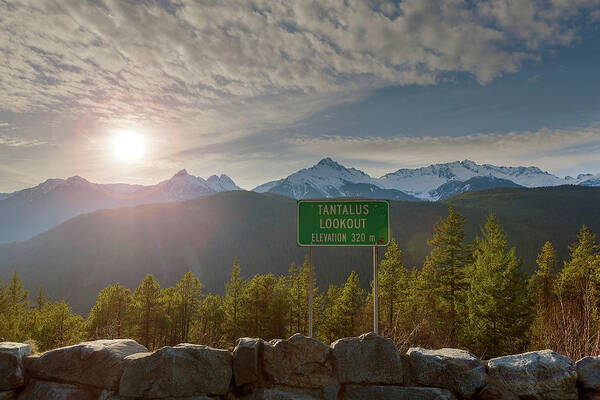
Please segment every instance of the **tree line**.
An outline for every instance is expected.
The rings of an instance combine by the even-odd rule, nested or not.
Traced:
[[[597,236],[584,225],[569,250],[570,256],[562,265],[552,244],[546,241],[538,256],[536,272],[528,279],[521,271],[521,263],[495,216],[490,215],[473,243],[467,243],[464,230],[465,218],[450,205],[447,217],[439,220],[428,243],[432,250],[420,269],[403,265],[401,250],[395,240],[391,241],[379,266],[378,285],[380,333],[393,339],[402,350],[415,345],[430,348],[451,347],[465,348],[484,358],[536,349],[549,348],[575,359],[600,352],[600,246]],[[201,343],[215,347],[231,348],[239,337],[283,338],[297,332],[308,334],[308,288],[313,287],[314,337],[327,342],[373,330],[373,295],[362,288],[357,273],[353,271],[344,283],[320,291],[307,259],[302,265],[292,264],[286,275],[260,274],[247,278],[242,277],[242,268],[236,257],[223,296],[204,293],[202,284],[192,272],[187,272],[175,286],[162,288],[153,275],[147,275],[133,292],[117,283],[101,290],[86,319],[74,313],[64,301],[49,302],[42,286],[32,304],[16,272],[6,285],[0,284],[0,340],[30,341],[41,351],[89,339],[132,337],[150,349],[185,342]]]

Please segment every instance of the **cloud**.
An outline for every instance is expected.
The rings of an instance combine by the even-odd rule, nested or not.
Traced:
[[[541,45],[567,45],[577,38],[577,30],[567,21],[594,7],[593,1],[522,1],[495,0],[473,3],[456,0],[404,0],[399,5],[385,0],[316,2],[303,0],[203,1],[135,1],[23,0],[0,3],[0,57],[7,61],[0,65],[0,104],[17,111],[44,111],[93,112],[109,119],[122,118],[160,122],[171,120],[194,125],[194,121],[215,121],[223,116],[224,109],[251,101],[261,104],[263,96],[333,94],[343,98],[346,92],[390,84],[433,84],[447,73],[467,72],[484,84],[503,74],[517,71],[523,60],[540,57],[537,51]]]
[[[25,139],[13,136],[4,135],[0,134],[0,146],[19,147],[31,147],[40,146],[46,144],[46,142],[41,141],[34,139]]]
[[[324,154],[334,154],[340,158],[364,166],[377,166],[369,170],[376,175],[386,173],[399,168],[414,168],[436,163],[467,159],[471,159],[477,162],[501,165],[533,165],[559,173],[581,172],[580,167],[586,164],[595,164],[600,157],[600,127],[590,127],[584,129],[562,130],[543,129],[533,132],[513,132],[506,134],[476,134],[453,137],[402,137],[390,138],[372,137],[346,138],[338,136],[325,136],[317,138],[298,137],[289,141],[289,146],[299,153],[314,157]]]

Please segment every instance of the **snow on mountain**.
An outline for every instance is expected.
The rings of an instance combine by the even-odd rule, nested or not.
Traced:
[[[226,191],[243,190],[238,186],[234,182],[229,176],[223,174],[219,176],[215,175],[210,176],[207,180],[208,183],[213,190],[217,192]]]
[[[12,193],[4,194],[0,197],[0,242],[25,239],[42,232],[77,215],[101,209],[121,207],[160,202],[167,202],[187,200],[211,193],[240,189],[227,175],[218,176],[214,175],[207,180],[193,176],[182,170],[169,179],[151,186],[120,184],[96,184],[78,176],[74,176],[66,179],[49,179],[37,186]]]
[[[486,164],[481,165],[469,160],[435,164],[425,167],[410,169],[401,169],[378,178],[373,178],[363,172],[353,168],[347,168],[329,158],[325,158],[311,168],[303,169],[282,179],[265,183],[253,189],[260,193],[269,192],[276,193],[299,199],[304,198],[358,196],[364,196],[364,193],[376,193],[383,198],[412,199],[416,198],[424,200],[435,201],[468,191],[496,187],[537,187],[576,184],[600,186],[600,175],[581,175],[576,178],[567,177],[561,178],[535,167],[509,167]]]
[[[595,175],[589,174],[584,174],[580,175],[577,177],[578,185],[587,186],[600,186],[600,173]]]
[[[324,158],[312,167],[303,169],[283,179],[266,183],[255,188],[254,191],[261,193],[268,192],[280,194],[299,199],[308,198],[323,198],[361,196],[376,192],[380,192],[384,189],[373,183],[373,179],[365,173],[354,168],[347,168],[329,158]],[[406,195],[392,188],[393,192],[387,194],[395,198],[401,198]]]
[[[571,178],[560,178],[536,167],[508,167],[485,164],[481,165],[469,160],[440,164],[434,164],[427,167],[412,169],[401,169],[393,173],[387,174],[377,180],[382,187],[399,189],[417,197],[427,200],[437,200],[441,198],[436,193],[436,189],[449,182],[464,182],[475,177],[491,177],[504,180],[508,180],[520,186],[530,187],[553,186],[577,183]]]
[[[184,169],[175,174],[172,178],[161,182],[156,185],[142,188],[134,193],[139,196],[141,202],[146,203],[170,201],[180,201],[190,199],[207,194],[233,190],[242,190],[226,175],[219,176],[213,175],[206,180],[200,177],[191,175]]]

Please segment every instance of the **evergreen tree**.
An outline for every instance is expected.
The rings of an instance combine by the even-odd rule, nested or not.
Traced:
[[[16,271],[14,271],[13,276],[9,284],[8,288],[8,292],[9,308],[16,312],[18,312],[27,307],[29,303],[28,300],[28,291],[24,289],[23,283],[18,276]]]
[[[409,283],[409,296],[406,310],[401,314],[402,318],[396,340],[400,349],[406,350],[410,347],[419,346],[429,348],[441,348],[447,343],[444,330],[445,321],[447,309],[442,308],[440,304],[440,289],[436,277],[436,269],[431,262],[425,262],[421,270],[413,269]]]
[[[96,302],[91,309],[86,323],[89,336],[93,338],[104,338],[111,339],[125,337],[129,332],[129,320],[131,317],[131,291],[119,284],[115,284],[105,288],[98,293]]]
[[[222,328],[225,317],[223,306],[223,301],[219,295],[207,295],[200,302],[199,307],[198,318],[194,319],[191,329],[190,336],[193,342],[215,347],[223,345],[223,332]]]
[[[3,330],[2,336],[7,340],[16,341],[22,341],[26,339],[28,335],[28,325],[33,323],[27,312],[29,303],[28,298],[28,291],[24,289],[24,285],[15,270],[6,290],[6,315],[2,322]]]
[[[35,332],[31,332],[31,336],[36,342],[39,350],[43,351],[76,343],[83,339],[84,326],[85,322],[81,316],[73,315],[71,308],[63,301],[58,302],[49,302],[45,304],[39,313],[39,319],[38,326]]]
[[[550,242],[546,242],[537,258],[538,269],[531,277],[528,282],[528,290],[531,302],[534,308],[535,316],[531,334],[533,343],[536,348],[547,348],[552,346],[551,339],[551,335],[555,308],[557,300],[555,286],[558,269],[558,260],[555,248]]]
[[[177,284],[176,287],[179,305],[179,321],[178,325],[180,333],[180,342],[188,342],[190,325],[192,320],[198,311],[199,304],[202,297],[202,290],[203,286],[195,275],[191,272],[187,272]]]
[[[358,275],[355,271],[352,271],[342,289],[335,289],[331,285],[327,295],[333,298],[328,300],[331,305],[326,312],[330,322],[327,327],[324,336],[332,340],[344,337],[354,336],[360,333],[361,319],[364,315],[361,312],[364,306],[365,292],[360,286]]]
[[[159,298],[159,302],[161,306],[161,315],[158,320],[160,327],[160,337],[159,344],[163,346],[170,345],[174,345],[179,343],[178,337],[179,337],[178,323],[177,323],[179,315],[178,311],[179,309],[177,292],[174,287],[160,289]]]
[[[309,284],[311,277],[311,271],[308,258],[307,256],[302,266],[297,267],[293,263],[290,269],[287,279],[289,298],[289,334],[297,333],[308,334],[309,316],[309,311],[308,296]],[[316,283],[316,277],[312,276],[313,281],[312,285],[313,295],[313,310],[318,308],[316,305],[318,294],[318,289]]]
[[[44,286],[40,286],[38,292],[38,294],[36,298],[36,307],[39,312],[47,302],[48,301],[46,295],[45,289]]]
[[[234,260],[232,269],[229,281],[225,283],[225,297],[223,301],[223,306],[225,318],[224,324],[225,334],[229,343],[234,344],[236,339],[240,337],[240,318],[244,304],[246,285],[245,280],[241,278],[241,267],[237,256]]]
[[[587,355],[594,354],[600,350],[599,345],[600,338],[598,334],[600,290],[600,246],[596,235],[583,225],[578,235],[578,241],[569,246],[570,258],[560,273],[557,284],[561,316],[559,334],[556,339],[559,349],[570,357],[577,359]]]
[[[378,285],[379,308],[380,312],[384,317],[378,319],[385,325],[388,336],[392,334],[394,327],[395,312],[399,310],[400,306],[399,303],[407,298],[408,294],[408,286],[409,274],[402,262],[402,252],[399,248],[394,238],[392,238],[385,252],[385,258],[381,261],[378,271]]]
[[[508,249],[507,241],[503,231],[496,221],[494,216],[490,214],[482,231],[482,237],[477,237],[473,263],[470,268],[468,276],[470,287],[467,303],[469,315],[469,333],[472,350],[478,353],[481,358],[492,357],[522,351],[525,344],[525,333],[529,326],[529,311],[525,277],[519,272],[520,264],[514,248]]]
[[[458,344],[460,320],[458,314],[465,301],[465,292],[467,288],[465,277],[465,270],[470,260],[470,248],[465,245],[465,235],[464,230],[465,218],[450,205],[447,218],[439,221],[434,227],[434,234],[432,239],[427,242],[433,247],[427,261],[436,268],[436,275],[440,289],[439,293],[448,310],[447,329],[449,345],[454,347]]]
[[[160,294],[160,286],[152,274],[148,274],[142,281],[140,285],[135,290],[133,296],[133,306],[137,317],[136,324],[139,339],[143,345],[150,349],[155,348],[156,340],[155,334],[157,329],[160,329],[159,318],[159,313],[161,309]]]

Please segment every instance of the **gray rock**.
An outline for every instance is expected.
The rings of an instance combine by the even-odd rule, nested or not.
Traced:
[[[258,381],[260,377],[259,364],[262,349],[264,341],[262,339],[250,338],[241,338],[236,341],[236,346],[233,352],[233,374],[236,386],[240,386]]]
[[[315,339],[304,336],[300,334],[296,334],[285,340],[279,339],[264,343],[263,352],[263,369],[268,380],[276,384],[296,387],[311,388],[320,388],[326,386],[333,378],[332,366],[329,360],[330,347]]]
[[[204,395],[224,395],[229,388],[232,376],[232,354],[225,350],[214,349],[207,346],[190,344],[180,344],[174,347],[168,346],[160,349],[153,353],[142,353],[133,355],[126,358],[127,362],[120,382],[119,393],[122,396],[153,398],[184,397]]]
[[[438,388],[412,387],[405,387],[389,385],[370,385],[368,386],[346,385],[346,400],[435,400],[456,400],[449,390]]]
[[[1,391],[0,394],[0,400],[13,400],[17,398],[16,391],[12,391]]]
[[[32,380],[18,396],[18,400],[97,400],[100,394],[101,390],[96,388],[82,387],[70,384]]]
[[[585,357],[576,362],[576,366],[578,381],[582,387],[589,390],[590,389],[600,391],[600,357]]]
[[[8,391],[23,386],[25,382],[25,370],[23,366],[23,358],[31,353],[31,349],[30,345],[26,344],[10,342],[0,342],[0,391]]]
[[[403,377],[402,362],[398,349],[392,340],[377,335],[371,332],[356,338],[346,338],[338,340],[331,345],[333,352],[333,361],[338,381],[342,383],[385,384],[403,384]]]
[[[411,375],[411,379],[419,385],[431,387],[445,388],[450,390],[460,396],[469,399],[480,389],[484,387],[487,381],[487,374],[484,366],[474,355],[465,350],[445,348],[438,350],[430,350],[419,348],[410,348],[407,353],[409,357]]]
[[[297,393],[286,391],[279,389],[276,388],[272,389],[263,389],[261,399],[266,400],[319,400],[318,398],[306,393]]]
[[[567,357],[549,350],[539,351],[501,357],[488,360],[488,383],[482,390],[479,396],[484,399],[521,400],[519,399],[538,400],[574,400],[578,398],[578,392],[576,387],[577,375],[575,363]]]
[[[86,342],[49,351],[38,357],[27,358],[25,365],[28,370],[34,377],[46,380],[55,380],[63,382],[88,385],[104,389],[117,390],[125,363],[125,358],[130,355],[148,351],[145,347],[130,339],[116,339],[114,340],[99,340]]]

